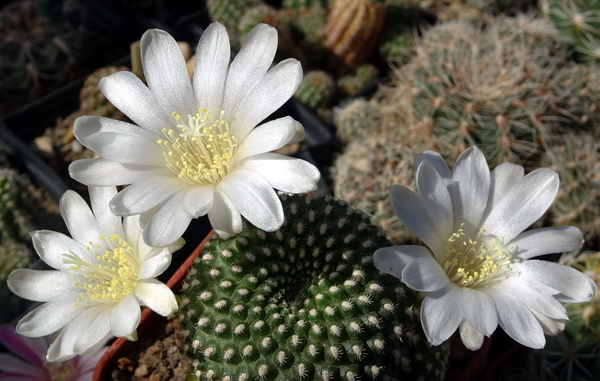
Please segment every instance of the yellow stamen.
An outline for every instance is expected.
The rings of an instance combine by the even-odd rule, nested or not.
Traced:
[[[188,115],[188,124],[185,124],[183,119],[179,114],[174,112],[173,116],[177,123],[177,131],[165,128],[162,131],[166,139],[159,139],[157,142],[163,150],[164,157],[169,168],[188,184],[216,184],[231,170],[232,160],[237,144],[235,136],[230,135],[228,122],[223,119],[223,110],[219,119],[208,126],[209,111],[201,108],[194,116]]]
[[[511,252],[503,244],[498,238],[485,233],[482,229],[472,238],[466,236],[463,223],[457,231],[451,235],[443,251],[440,263],[442,267],[452,282],[462,287],[473,288],[492,278],[496,278],[502,273],[509,269],[513,260]]]
[[[101,235],[98,243],[89,242],[85,250],[101,252],[96,257],[97,263],[88,263],[72,252],[64,255],[63,263],[71,265],[71,269],[83,277],[72,276],[75,281],[75,285],[83,290],[77,300],[77,304],[87,297],[97,302],[110,303],[118,302],[133,292],[138,283],[138,271],[140,264],[136,254],[127,242],[121,239],[119,235],[112,235],[108,237]]]

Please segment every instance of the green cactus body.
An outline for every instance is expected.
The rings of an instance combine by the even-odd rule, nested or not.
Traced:
[[[303,11],[309,8],[316,7],[314,6],[323,7],[327,7],[327,1],[323,0],[283,0],[282,5],[285,8],[292,9],[298,11]]]
[[[320,70],[314,70],[306,73],[294,96],[308,107],[314,110],[319,108],[326,107],[329,105],[335,95],[335,83],[331,74]]]
[[[41,192],[33,187],[28,178],[9,168],[0,169],[0,282],[4,281],[12,269],[29,265],[33,250],[29,233],[30,231],[42,228],[57,228],[62,231],[56,204]]]
[[[571,46],[575,48],[582,60],[600,60],[600,1],[596,0],[545,0],[544,7],[545,12],[549,18],[555,25],[566,42]]]
[[[314,198],[303,196],[281,196],[286,220],[281,228],[273,232],[265,232],[250,226],[234,237],[226,240],[212,240],[196,261],[183,284],[181,310],[196,377],[203,380],[362,380],[394,378],[416,380],[441,380],[444,376],[448,350],[445,346],[431,347],[423,336],[418,317],[418,299],[396,279],[380,273],[373,265],[371,255],[376,248],[391,245],[363,213],[331,198]]]
[[[380,124],[381,115],[378,106],[373,102],[368,101],[363,98],[353,99],[337,108],[334,109],[334,122],[336,129],[336,135],[342,143],[347,144],[355,140],[360,139],[374,132],[376,126]],[[339,198],[345,199],[343,196]]]
[[[585,238],[589,240],[597,240],[600,232],[600,143],[590,135],[566,133],[553,140],[549,149],[542,159],[542,166],[548,166],[558,172],[560,179],[559,192],[556,199],[550,208],[552,224],[557,226],[570,225],[578,227],[583,233]]]
[[[541,144],[553,126],[545,117],[553,115],[550,104],[549,82],[556,68],[564,65],[567,61],[567,51],[551,28],[542,21],[525,16],[515,18],[501,17],[484,26],[462,21],[445,23],[431,29],[425,33],[416,50],[418,55],[402,70],[405,79],[413,83],[414,90],[405,96],[414,96],[412,102],[417,118],[432,120],[432,132],[440,149],[445,156],[452,156],[472,145],[478,145],[493,166],[508,160],[530,166],[541,150]]]
[[[348,95],[352,94],[356,92],[377,78],[379,71],[374,65],[369,64],[365,64],[357,68],[355,72],[351,75],[347,75],[342,77],[337,81],[337,85],[340,90],[344,93]]]

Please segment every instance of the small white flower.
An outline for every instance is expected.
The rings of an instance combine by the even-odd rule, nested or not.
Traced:
[[[284,219],[281,203],[273,188],[290,193],[302,193],[314,190],[320,176],[318,170],[308,162],[269,152],[304,138],[303,126],[288,116],[256,126],[290,98],[301,82],[302,70],[299,61],[292,59],[284,60],[269,70],[277,48],[277,30],[265,24],[257,25],[248,36],[245,44],[230,65],[230,47],[227,32],[221,24],[213,23],[204,32],[198,44],[193,79],[189,79],[183,57],[174,39],[164,31],[150,30],[141,37],[141,51],[143,66],[148,88],[131,72],[118,72],[100,81],[100,88],[109,100],[133,121],[135,125],[101,117],[80,117],[75,124],[74,134],[82,144],[96,152],[101,158],[75,161],[70,167],[71,177],[84,184],[98,186],[131,185],[119,193],[110,203],[113,212],[121,216],[141,214],[141,220],[145,227],[144,238],[150,246],[165,246],[182,234],[192,219],[207,214],[212,226],[219,235],[225,238],[242,231],[242,215],[252,224],[264,230],[272,231],[280,227]]]
[[[91,210],[79,194],[69,190],[60,199],[60,210],[72,238],[54,231],[40,230],[31,233],[34,247],[41,259],[55,270],[45,271],[18,268],[10,274],[7,282],[10,289],[22,298],[44,303],[23,317],[17,325],[16,332],[29,337],[39,337],[58,332],[47,353],[47,361],[64,361],[77,355],[91,352],[103,344],[110,335],[135,339],[140,317],[140,306],[147,306],[159,314],[165,316],[177,310],[177,304],[173,292],[164,284],[154,279],[168,267],[171,261],[171,254],[183,245],[183,240],[179,238],[172,246],[161,248],[149,247],[144,243],[138,215],[122,218],[111,213],[107,203],[118,193],[115,187],[90,187]]]
[[[431,151],[416,155],[418,195],[404,186],[392,186],[390,190],[391,203],[400,220],[430,248],[410,245],[378,249],[374,255],[374,263],[379,270],[397,277],[411,289],[428,293],[421,306],[422,325],[429,341],[436,346],[450,337],[458,327],[465,347],[474,350],[481,347],[484,336],[490,336],[499,324],[514,340],[528,347],[540,348],[545,345],[544,334],[556,334],[562,330],[567,317],[565,309],[560,302],[575,303],[590,301],[597,287],[590,278],[572,268],[546,261],[529,259],[540,255],[576,250],[584,243],[580,229],[568,226],[523,231],[545,213],[558,192],[558,175],[550,169],[538,169],[525,176],[523,167],[505,162],[490,173],[484,157],[479,149],[472,147],[459,156],[452,174],[440,155]]]

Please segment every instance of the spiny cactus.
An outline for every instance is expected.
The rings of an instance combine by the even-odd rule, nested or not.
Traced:
[[[379,73],[379,69],[371,64],[366,64],[359,66],[353,74],[346,75],[342,77],[337,80],[337,85],[340,90],[346,95],[350,95],[356,92],[365,86],[377,79]]]
[[[547,16],[557,27],[566,42],[576,50],[582,60],[591,60],[595,61],[600,60],[600,1],[596,0],[542,0],[542,8]]]
[[[331,75],[324,71],[320,70],[306,72],[301,83],[295,94],[295,97],[311,109],[315,110],[322,107],[328,107],[335,94],[335,84]]]
[[[341,64],[347,67],[353,68],[361,64],[372,53],[384,24],[385,6],[382,2],[367,0],[335,0],[329,12],[325,36],[324,46],[330,50],[333,64]]]
[[[113,119],[123,120],[127,119],[122,112],[121,112],[109,102],[99,89],[98,84],[101,79],[114,73],[120,71],[127,71],[130,69],[125,66],[111,66],[98,69],[88,76],[85,80],[79,94],[80,108],[82,115],[86,115],[101,116]]]
[[[231,47],[236,50],[240,48],[242,43],[241,43],[238,25],[240,20],[249,9],[262,3],[260,0],[206,0],[206,6],[212,21],[217,21],[223,24],[227,29],[230,39]]]
[[[336,130],[336,135],[342,143],[347,144],[355,140],[361,139],[367,135],[373,134],[380,122],[381,117],[378,105],[374,102],[367,101],[363,98],[357,98],[349,101],[334,109],[334,123]]]
[[[551,216],[552,225],[572,225],[581,229],[586,239],[593,240],[598,238],[600,231],[600,142],[587,134],[580,134],[566,133],[554,138],[542,161],[542,166],[548,166],[559,173],[560,181],[560,188],[556,199],[550,208]]]
[[[551,27],[540,20],[525,15],[515,18],[501,17],[482,24],[462,21],[450,22],[439,25],[425,32],[416,49],[417,55],[411,62],[400,70],[400,77],[413,84],[414,90],[404,96],[412,97],[412,103],[417,117],[431,121],[433,134],[444,156],[453,156],[471,145],[478,145],[493,166],[508,160],[529,166],[541,150],[541,144],[554,126],[547,117],[553,115],[549,101],[554,95],[549,93],[549,82],[556,68],[566,64],[568,57],[567,50]]]
[[[346,201],[352,206],[364,211],[371,216],[373,223],[381,227],[386,232],[389,239],[396,244],[415,243],[414,235],[402,224],[395,214],[389,202],[389,187],[396,184],[414,187],[414,154],[422,151],[426,148],[424,142],[412,142],[408,145],[406,140],[397,139],[381,134],[375,135],[366,135],[349,143],[342,153],[336,160],[331,170],[334,183],[334,195]]]
[[[430,347],[421,332],[416,296],[395,279],[376,271],[370,256],[375,248],[391,244],[363,213],[331,198],[314,198],[303,196],[282,196],[286,221],[279,230],[267,233],[249,225],[237,236],[224,240],[212,240],[196,261],[182,285],[181,317],[188,337],[189,352],[198,380],[363,380],[382,379],[441,380],[444,376],[448,350],[446,346]]]
[[[59,231],[62,225],[58,213],[58,206],[47,196],[32,185],[28,178],[18,173],[12,168],[1,168],[0,173],[0,283],[4,282],[9,273],[18,266],[23,267],[28,265],[33,254],[29,232],[41,228],[54,228]]]

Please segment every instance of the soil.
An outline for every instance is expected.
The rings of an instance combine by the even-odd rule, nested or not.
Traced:
[[[183,339],[179,333],[181,329],[180,321],[174,314],[163,320],[151,333],[146,335],[138,341],[127,356],[118,358],[118,369],[114,369],[111,375],[113,381],[184,381],[191,370],[190,362],[185,353]]]

